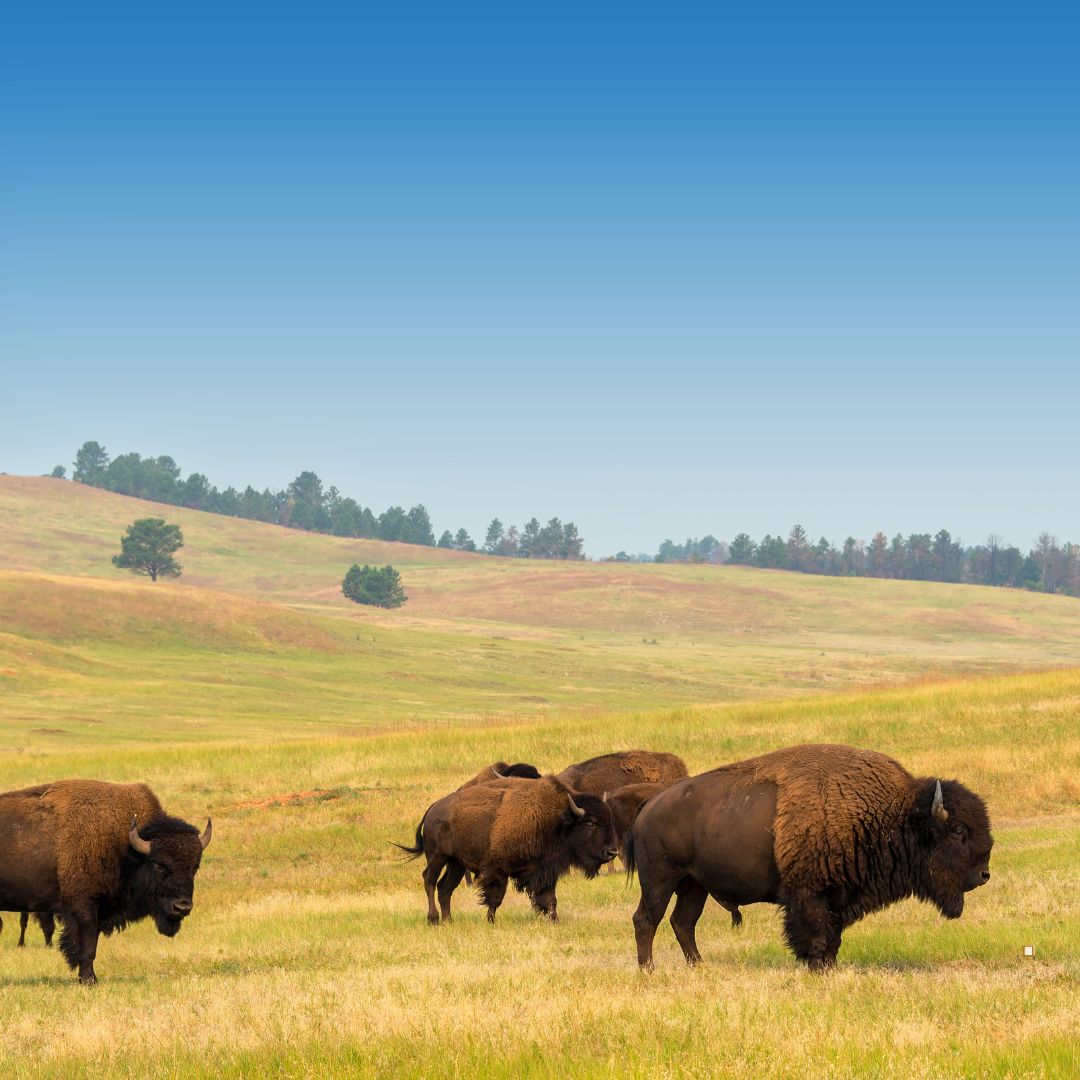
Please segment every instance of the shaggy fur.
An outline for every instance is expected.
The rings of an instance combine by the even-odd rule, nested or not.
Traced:
[[[87,780],[62,780],[49,785],[38,800],[39,814],[51,816],[56,839],[58,876],[62,901],[66,906],[82,896],[104,893],[111,896],[119,890],[122,861],[128,849],[128,836],[132,819],[137,818],[141,836],[145,827],[165,816],[158,799],[145,783],[116,784]]]
[[[661,791],[666,790],[670,783],[653,783],[648,782],[628,785],[606,792],[606,801],[611,809],[617,844],[622,853],[628,830],[641,806],[650,798]]]
[[[632,750],[603,755],[568,767],[557,776],[564,784],[576,791],[599,794],[635,783],[672,783],[687,776],[688,772],[682,759],[673,754],[640,750]]]

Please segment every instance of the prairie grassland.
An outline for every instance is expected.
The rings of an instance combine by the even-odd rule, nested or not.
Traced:
[[[0,1054],[12,1076],[739,1076],[1074,1076],[1080,1025],[1080,671],[923,684],[898,689],[719,707],[523,719],[290,741],[88,748],[44,753],[0,753],[0,787],[11,788],[65,774],[150,781],[169,809],[194,820],[213,812],[216,834],[197,882],[195,914],[171,942],[144,924],[101,942],[98,987],[80,988],[31,926],[29,949],[17,951],[10,931],[0,937]],[[819,979],[798,968],[782,946],[774,911],[752,906],[740,932],[711,904],[698,933],[707,964],[688,971],[667,927],[658,934],[657,973],[637,973],[630,919],[637,893],[621,876],[569,877],[560,886],[560,926],[535,920],[521,896],[511,896],[491,928],[465,888],[457,893],[454,925],[428,928],[418,863],[403,863],[386,841],[408,839],[427,804],[497,757],[532,761],[544,769],[628,744],[681,752],[692,770],[803,740],[852,742],[893,753],[913,771],[959,777],[988,799],[996,835],[991,885],[970,895],[964,918],[951,924],[915,901],[896,905],[847,931],[838,974]]]
[[[479,719],[520,719],[715,703],[902,683],[919,677],[1013,671],[1080,661],[1080,605],[1068,598],[1006,595],[1024,613],[1020,630],[981,635],[957,625],[917,641],[897,617],[894,633],[884,615],[871,617],[876,600],[866,592],[844,602],[853,609],[847,628],[816,632],[797,623],[790,633],[697,631],[646,639],[627,631],[416,617],[364,608],[271,604],[256,598],[179,584],[0,571],[0,744],[27,750],[129,742],[174,742],[324,735],[390,724],[435,727]],[[533,572],[534,606],[542,605],[548,578],[578,573],[565,565]],[[716,570],[681,566],[687,587]],[[1039,623],[1038,603],[1056,603],[1055,619]],[[694,585],[701,594],[717,590],[704,579]],[[879,583],[900,589],[913,583]]]

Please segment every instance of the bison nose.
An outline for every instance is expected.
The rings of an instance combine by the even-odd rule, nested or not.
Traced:
[[[192,909],[193,905],[190,900],[183,899],[172,902],[172,912],[174,916],[181,918],[189,914]]]
[[[984,884],[989,881],[990,877],[990,873],[988,870],[982,872],[981,877]]]
[[[618,856],[618,851],[614,848],[610,848],[606,850],[606,854],[609,861],[612,860]]]

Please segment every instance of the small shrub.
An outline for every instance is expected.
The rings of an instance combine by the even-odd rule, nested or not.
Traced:
[[[409,598],[404,595],[399,574],[392,566],[388,565],[382,568],[354,564],[348,571],[342,583],[342,591],[345,596],[356,603],[387,608],[398,608]]]

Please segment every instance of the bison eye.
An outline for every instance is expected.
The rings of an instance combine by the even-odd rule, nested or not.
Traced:
[[[595,823],[591,821],[589,821],[584,823],[587,828],[593,829],[596,827]]]
[[[954,833],[957,838],[963,840],[965,837],[965,831],[963,827],[958,825],[954,828]]]
[[[167,874],[166,868],[161,864],[157,862],[153,862],[153,868],[163,875]]]

